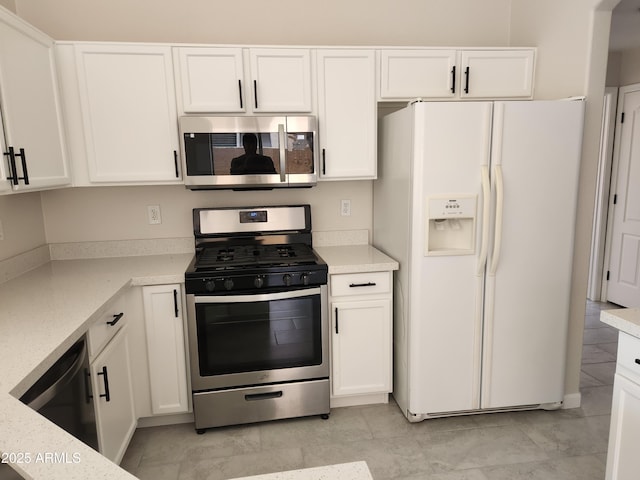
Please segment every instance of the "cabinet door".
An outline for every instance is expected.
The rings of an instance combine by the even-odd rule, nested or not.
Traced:
[[[256,48],[249,51],[251,75],[251,98],[250,103],[254,112],[311,112],[311,72],[310,53],[308,49],[268,49]]]
[[[377,119],[375,89],[375,58],[373,50],[319,50],[317,54],[318,70],[318,113],[321,163],[320,179],[376,179],[376,127]]]
[[[180,88],[183,113],[224,112],[245,112],[245,92],[242,48],[191,48],[185,47],[173,49],[177,58],[176,78]]]
[[[615,374],[608,453],[607,457],[606,480],[629,480],[636,479],[640,470],[640,460],[637,447],[640,442],[640,386],[619,374]]]
[[[374,393],[391,392],[392,366],[391,353],[392,349],[391,336],[391,299],[347,302],[337,302],[332,304],[332,394],[335,396]]]
[[[143,294],[149,366],[152,412],[154,414],[182,413],[189,411],[188,399],[185,342],[181,298],[181,288],[179,284],[144,287]]]
[[[134,182],[152,182],[175,183],[180,179],[177,155],[178,149],[177,117],[171,52],[170,47],[138,45],[107,45],[79,44],[76,48],[76,59],[90,181],[123,183]]]
[[[534,50],[530,49],[522,50],[470,50],[461,52],[460,70],[460,94],[462,98],[529,98],[533,95]]]
[[[98,436],[99,450],[106,457],[116,463],[120,462],[136,427],[136,422],[131,380],[129,352],[127,337],[128,327],[125,325],[110,342],[90,366],[92,381]]]
[[[386,100],[395,99],[434,98],[448,98],[455,97],[459,72],[456,68],[457,50],[424,49],[412,50],[394,49],[396,50],[382,50],[380,54],[381,65],[380,92],[380,98]]]
[[[11,148],[15,151],[14,162],[5,154],[2,161],[4,173],[1,180],[2,188],[23,191],[66,185],[71,182],[64,144],[64,138],[52,40],[37,30],[13,16],[2,13],[0,17],[0,99],[1,115],[0,130],[3,123],[6,142],[3,153]],[[21,178],[8,186],[6,180],[8,176]]]

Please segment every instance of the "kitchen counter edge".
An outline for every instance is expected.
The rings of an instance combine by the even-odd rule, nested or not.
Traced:
[[[623,308],[619,309],[602,310],[600,314],[600,321],[621,331],[635,337],[640,338],[640,308]]]
[[[314,247],[315,252],[328,264],[328,274],[354,273],[398,270],[399,266],[398,262],[371,245],[365,244],[361,245],[330,246],[318,247]]]

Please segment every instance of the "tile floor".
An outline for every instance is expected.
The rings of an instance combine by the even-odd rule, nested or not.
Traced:
[[[582,405],[579,409],[490,414],[430,420],[414,424],[408,423],[394,404],[333,409],[329,421],[315,417],[209,430],[203,435],[196,435],[192,424],[137,429],[121,465],[141,479],[166,480],[189,479],[214,480],[361,460],[365,460],[375,480],[521,480],[602,480],[604,476],[613,379],[617,346],[617,331],[599,322],[600,308],[616,308],[611,305],[588,302],[585,320],[584,346],[581,379]]]

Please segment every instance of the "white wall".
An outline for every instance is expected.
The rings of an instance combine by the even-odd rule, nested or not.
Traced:
[[[280,0],[269,2],[254,0],[215,1],[207,0],[15,0],[18,14],[56,39],[61,40],[110,40],[164,42],[201,42],[206,43],[368,45],[374,44],[463,45],[504,45],[508,42],[509,0],[397,0],[393,1],[349,0],[326,0],[318,1]]]
[[[619,76],[619,86],[625,86],[640,83],[640,48],[622,51],[621,54]]]
[[[0,218],[4,235],[4,240],[0,241],[0,261],[40,246],[46,243],[42,207],[39,193],[22,193],[18,194],[0,196]]]
[[[186,237],[193,237],[192,208],[202,207],[266,205],[310,203],[312,211],[313,231],[371,229],[371,214],[372,194],[371,181],[355,182],[322,182],[314,188],[247,192],[221,191],[188,191],[182,186],[112,187],[97,187],[54,190],[42,193],[44,216],[48,243],[88,241]],[[147,205],[160,205],[162,225],[149,225],[147,219]],[[351,199],[352,216],[340,217],[340,199]]]
[[[16,10],[15,5],[15,1],[13,0],[0,0],[0,6],[2,6],[8,9],[13,12],[17,11]]]

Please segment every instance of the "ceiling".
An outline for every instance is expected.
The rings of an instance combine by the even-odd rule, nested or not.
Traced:
[[[612,13],[611,30],[609,48],[610,51],[618,51],[633,48],[640,48],[640,0],[621,0]]]

